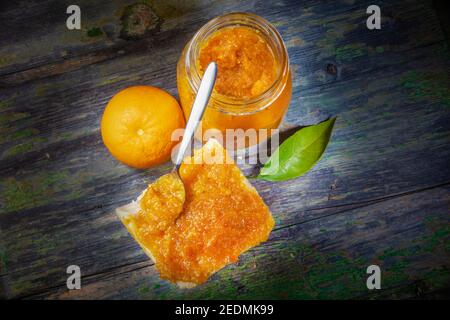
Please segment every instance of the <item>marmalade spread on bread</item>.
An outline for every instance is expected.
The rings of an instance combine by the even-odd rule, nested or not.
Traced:
[[[200,50],[199,59],[200,70],[204,71],[210,62],[215,61],[218,66],[218,73],[215,85],[215,91],[226,96],[238,98],[251,98],[263,93],[270,88],[276,79],[277,75],[277,65],[275,57],[270,47],[265,39],[257,31],[247,27],[246,26],[221,28],[210,36]]]
[[[268,208],[254,188],[250,186],[238,168],[232,161],[225,163],[228,156],[222,147],[217,144],[212,151],[224,156],[221,161],[209,164],[205,162],[199,164],[194,161],[183,163],[180,169],[180,175],[184,185],[185,194],[177,179],[171,174],[165,175],[149,186],[141,201],[141,211],[136,215],[131,215],[125,219],[133,219],[138,240],[142,245],[150,250],[156,261],[156,265],[162,278],[175,282],[186,282],[198,284],[205,282],[209,276],[226,265],[237,261],[240,254],[267,239],[274,225],[274,221]],[[191,160],[198,159],[201,154],[198,149]]]

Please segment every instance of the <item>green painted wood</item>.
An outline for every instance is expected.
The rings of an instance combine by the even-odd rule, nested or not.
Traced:
[[[121,18],[132,1],[112,1],[107,4],[79,1],[86,23],[78,34],[64,30],[65,5],[55,0],[21,9],[9,3],[0,12],[0,30],[16,25],[15,42],[0,48],[0,298],[174,298],[202,297],[249,298],[253,297],[300,298],[407,298],[448,288],[450,261],[448,223],[450,168],[449,56],[448,45],[431,1],[381,1],[383,29],[369,32],[365,27],[367,1],[313,1],[268,3],[264,2],[199,2],[186,4],[146,2],[158,18],[140,35],[124,34]],[[294,95],[283,127],[286,132],[298,126],[314,123],[334,115],[338,116],[332,140],[322,160],[305,176],[288,182],[274,183],[251,180],[273,212],[277,225],[269,241],[244,255],[237,266],[231,266],[218,273],[206,284],[192,291],[183,291],[159,279],[156,270],[114,215],[114,209],[136,197],[149,181],[170,170],[170,163],[144,171],[128,168],[111,157],[101,143],[99,123],[103,107],[115,92],[129,85],[148,84],[162,87],[177,95],[175,66],[183,45],[201,25],[216,15],[236,10],[253,11],[276,24],[287,44],[294,77]],[[383,292],[369,293],[364,286],[366,263],[381,262],[387,273]],[[83,290],[69,293],[65,290],[66,266],[78,264],[83,272]],[[35,29],[43,12],[49,12],[46,25]],[[255,173],[256,167],[242,166],[247,176]],[[2,32],[0,44],[10,39]]]
[[[448,242],[450,235],[448,208],[450,202],[449,185],[395,198],[379,203],[348,211],[344,214],[335,214],[319,219],[314,219],[303,223],[276,229],[266,243],[249,251],[242,256],[238,264],[227,267],[215,275],[203,286],[188,290],[182,290],[159,280],[154,266],[146,263],[136,264],[133,269],[128,266],[100,275],[88,277],[81,290],[68,291],[62,288],[51,295],[44,294],[36,297],[57,298],[74,298],[93,297],[114,299],[125,296],[129,298],[166,299],[200,298],[205,299],[255,298],[262,299],[340,299],[360,297],[369,298],[378,296],[378,292],[368,293],[365,283],[367,265],[376,264],[386,271],[383,275],[382,284],[386,288],[396,288],[408,284],[409,296],[417,296],[414,292],[420,282],[420,289],[427,291],[434,290],[447,286],[450,279],[448,268],[438,266],[448,261]]]

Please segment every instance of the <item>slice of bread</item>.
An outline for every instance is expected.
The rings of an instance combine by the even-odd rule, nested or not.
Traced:
[[[238,181],[242,182],[238,184],[239,188],[236,192],[249,194],[252,200],[259,202],[257,207],[263,211],[255,212],[255,216],[259,214],[260,216],[259,220],[265,223],[259,230],[262,230],[261,235],[256,235],[241,247],[239,251],[239,255],[262,241],[265,241],[273,228],[274,222],[269,210],[260,197],[256,190],[249,182],[239,169],[229,157],[221,145],[215,139],[210,139],[202,148],[195,151],[193,157],[188,160],[194,160],[194,164],[202,161],[202,154],[214,154],[221,151],[229,162],[226,162],[237,168],[232,171]],[[139,238],[138,229],[133,218],[138,214],[141,209],[140,202],[146,191],[145,189],[135,201],[116,209],[117,214],[132,236],[140,245],[148,256],[156,263],[155,254]],[[196,286],[195,282],[176,281],[177,285],[182,288],[190,288]],[[218,265],[214,270],[210,270],[212,275],[230,262]],[[235,217],[228,217],[229,221],[241,219],[245,219],[245,217],[240,217],[238,213]],[[206,164],[201,170],[208,170],[208,164]],[[179,219],[186,212],[182,212],[178,218]],[[212,239],[204,239],[205,243]],[[185,183],[185,187],[189,188],[190,186]],[[251,219],[249,216],[247,212],[247,219]],[[235,231],[233,228],[228,231]],[[196,199],[186,199],[193,201]],[[243,207],[242,211],[246,211]],[[183,164],[182,169],[185,164]]]
[[[116,209],[116,213],[129,232],[147,255],[156,265],[156,260],[150,249],[142,242],[139,239],[138,235],[138,231],[135,224],[134,225],[133,219],[129,219],[132,215],[137,215],[141,209],[140,202],[146,191],[145,189],[138,197],[135,201],[123,206]],[[178,281],[176,283],[178,287],[183,288],[192,288],[196,286],[196,283]]]

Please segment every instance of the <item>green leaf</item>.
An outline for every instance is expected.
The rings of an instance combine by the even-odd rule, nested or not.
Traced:
[[[300,176],[307,172],[318,161],[325,150],[330,138],[336,118],[335,117],[319,124],[302,128],[282,143],[275,151],[261,170],[257,178],[272,181],[282,181],[292,179]]]

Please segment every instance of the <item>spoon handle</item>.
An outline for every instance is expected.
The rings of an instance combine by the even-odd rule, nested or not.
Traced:
[[[178,151],[175,163],[175,169],[178,171],[184,157],[185,153],[200,122],[205,110],[212,92],[215,83],[217,72],[217,65],[215,62],[211,62],[208,66],[205,72],[201,81],[200,86],[192,107],[186,127],[180,147]]]

